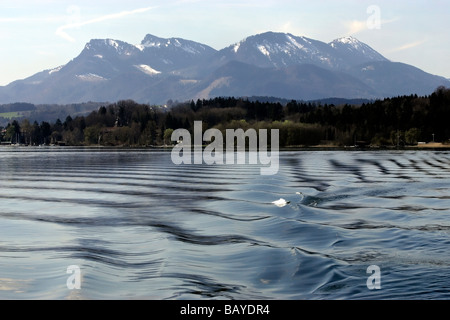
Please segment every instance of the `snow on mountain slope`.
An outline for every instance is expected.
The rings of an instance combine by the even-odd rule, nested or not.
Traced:
[[[450,86],[450,81],[442,77],[434,76],[411,66],[393,63],[366,44],[352,37],[343,37],[328,43],[287,33],[267,32],[248,37],[219,51],[200,43],[179,38],[162,38],[147,34],[140,44],[135,45],[112,39],[94,39],[88,42],[80,54],[63,66],[43,71],[0,88],[0,103],[23,101],[33,103],[67,103],[87,101],[103,101],[121,99],[133,99],[144,102],[164,103],[169,99],[184,100],[199,96],[264,95],[298,99],[314,97],[372,98],[416,93],[420,95],[431,93],[438,85]]]
[[[148,34],[141,43],[135,46],[141,51],[145,51],[145,50],[154,48],[159,49],[165,49],[174,51],[177,50],[181,50],[188,53],[192,55],[201,55],[208,51],[214,51],[214,49],[196,42],[183,39],[179,38],[170,38],[168,39],[160,38],[150,34]]]
[[[249,37],[233,45],[221,50],[221,59],[228,61],[236,60],[241,62],[253,64],[262,67],[274,67],[278,68],[305,63],[311,63],[331,67],[334,61],[333,52],[326,43],[304,37],[297,37],[291,34],[269,32]]]
[[[146,74],[154,76],[153,75],[161,74],[161,72],[154,69],[149,66],[144,64],[139,64],[141,65],[135,65],[136,68],[141,71],[145,73]]]
[[[49,75],[55,73],[55,72],[59,72],[64,66],[64,65],[57,67],[50,70],[48,72]]]
[[[76,75],[77,78],[83,81],[87,81],[92,82],[108,80],[108,79],[105,78],[96,74],[91,73],[87,73],[89,74]]]
[[[312,64],[331,69],[340,70],[349,68],[357,64],[374,61],[387,61],[387,59],[367,45],[352,37],[345,37],[337,39],[330,43],[326,43],[305,37],[301,36],[297,36],[287,33],[280,33],[268,32],[249,37],[237,43],[222,50],[222,59],[228,61],[235,60],[256,65],[262,67],[276,67],[278,68],[305,63]]]
[[[336,55],[338,55],[341,59],[345,60],[348,66],[352,66],[369,62],[380,61],[388,61],[386,58],[366,44],[350,36],[337,39],[328,44],[335,50]]]
[[[85,45],[84,52],[88,53],[93,56],[102,57],[112,54],[123,55],[127,56],[136,55],[138,52],[137,48],[134,46],[122,41],[110,39],[94,39]]]

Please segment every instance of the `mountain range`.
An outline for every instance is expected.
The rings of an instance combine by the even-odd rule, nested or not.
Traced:
[[[309,100],[333,97],[352,99],[359,98],[372,99],[412,94],[427,95],[440,86],[450,86],[450,80],[430,74],[410,65],[389,60],[369,46],[352,37],[343,37],[328,43],[287,33],[266,32],[246,38],[221,50],[217,50],[205,44],[179,38],[165,39],[149,34],[137,45],[111,39],[92,39],[78,56],[66,64],[50,70],[45,70],[22,80],[18,80],[0,88],[0,103],[25,102],[40,104],[45,103],[65,104],[78,102],[97,101],[112,102],[124,99],[132,99],[141,103],[164,104],[170,99],[180,101],[221,96],[248,97],[253,96],[270,96],[288,99]]]

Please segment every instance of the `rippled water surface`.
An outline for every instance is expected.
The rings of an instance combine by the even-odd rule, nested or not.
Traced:
[[[75,149],[65,148],[0,148],[0,299],[320,299],[450,299],[450,153],[434,151],[380,151],[376,152],[314,151],[280,152],[280,170],[276,176],[261,176],[259,165],[173,165],[169,152],[148,150]],[[81,274],[81,290],[69,290],[66,283],[71,274],[65,272],[70,265],[80,266]],[[378,265],[381,273],[381,289],[369,290],[367,267]],[[281,198],[290,202],[284,207],[275,206],[272,202]]]

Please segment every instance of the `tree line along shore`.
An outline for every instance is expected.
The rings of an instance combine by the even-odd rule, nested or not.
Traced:
[[[409,95],[382,99],[356,105],[344,104],[338,105],[296,101],[291,101],[286,103],[253,101],[245,98],[221,97],[174,104],[168,108],[143,104],[130,100],[125,100],[103,105],[88,115],[68,116],[63,120],[37,122],[29,119],[11,120],[8,125],[0,129],[1,144],[88,146],[117,146],[132,147],[172,145],[171,134],[175,129],[186,129],[192,132],[194,121],[202,121],[204,130],[215,128],[223,132],[227,129],[279,129],[279,147],[306,147],[319,146],[334,147],[357,146],[378,148],[383,147],[450,147],[450,89],[440,87],[428,96]]]

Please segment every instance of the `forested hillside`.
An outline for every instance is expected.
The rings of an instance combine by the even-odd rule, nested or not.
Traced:
[[[159,146],[173,143],[170,138],[173,130],[183,128],[192,131],[194,121],[202,120],[204,130],[214,127],[223,131],[227,129],[280,129],[280,146],[313,146],[317,145],[346,146],[358,144],[377,146],[395,146],[416,145],[421,141],[449,142],[450,136],[450,89],[441,87],[428,96],[419,97],[416,95],[388,98],[358,105],[343,104],[339,105],[294,101],[283,104],[279,102],[262,102],[240,98],[219,98],[178,103],[168,107],[160,107],[137,103],[131,100],[125,100],[103,106],[86,116],[68,116],[53,123],[24,120],[11,122],[3,129],[1,138],[3,142],[18,143],[32,145],[49,144],[119,146]]]

